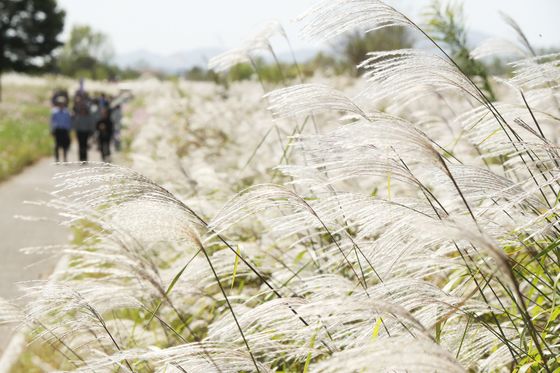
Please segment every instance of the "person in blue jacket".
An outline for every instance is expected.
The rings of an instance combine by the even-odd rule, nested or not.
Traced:
[[[55,106],[52,112],[50,125],[51,129],[51,134],[53,135],[55,142],[54,155],[55,153],[55,161],[59,163],[60,157],[60,150],[62,150],[63,156],[63,161],[67,163],[67,155],[70,144],[71,116],[67,109],[67,98],[60,96],[55,99]]]

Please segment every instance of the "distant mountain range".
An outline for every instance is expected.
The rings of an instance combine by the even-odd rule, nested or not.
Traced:
[[[179,52],[168,55],[159,54],[145,50],[139,50],[123,54],[117,55],[114,61],[120,68],[125,68],[151,69],[171,73],[178,73],[196,66],[205,67],[210,58],[224,51],[218,48],[201,48],[188,51]]]
[[[122,68],[150,69],[167,73],[179,73],[196,66],[206,68],[209,59],[223,52],[225,49],[217,48],[200,48],[191,50],[179,52],[168,55],[159,54],[145,50],[139,50],[127,53],[117,55],[114,60],[117,65]],[[296,58],[301,62],[309,60],[315,56],[318,50],[308,49],[295,51]],[[292,57],[289,51],[282,53],[278,53],[278,59],[282,61],[292,61]]]
[[[114,61],[120,68],[149,69],[174,74],[179,73],[196,66],[206,68],[209,59],[223,52],[224,48],[214,47],[209,47],[183,51],[168,55],[160,54],[145,50],[139,50],[127,53],[117,55]],[[321,50],[328,51],[332,49],[327,45],[323,45],[322,48],[294,50],[298,62],[304,62],[310,60]],[[490,36],[476,30],[471,30],[468,35],[468,44],[474,47],[478,45]],[[278,57],[281,61],[292,62],[292,57],[289,51],[276,53]],[[416,47],[424,48],[432,46],[428,40],[419,38],[416,42]],[[264,55],[265,60],[270,61],[272,57]]]

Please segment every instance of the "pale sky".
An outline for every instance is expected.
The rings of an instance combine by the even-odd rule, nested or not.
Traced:
[[[168,54],[203,47],[215,47],[228,48],[235,47],[259,25],[276,18],[284,25],[295,49],[313,48],[317,46],[309,42],[302,41],[298,36],[299,27],[292,20],[317,2],[317,0],[156,0],[58,0],[59,5],[67,11],[66,33],[74,24],[87,24],[109,35],[117,53],[125,53],[141,49],[163,54]],[[513,34],[498,15],[498,10],[502,10],[514,18],[520,25],[532,43],[538,46],[560,46],[560,0],[464,0],[469,28],[490,35],[514,38]],[[419,12],[430,0],[391,0],[390,3],[416,21],[420,21]],[[281,52],[286,47],[279,45],[278,48]]]

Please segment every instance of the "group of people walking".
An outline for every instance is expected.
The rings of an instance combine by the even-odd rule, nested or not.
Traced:
[[[67,156],[71,141],[70,135],[72,130],[75,132],[78,143],[79,161],[84,162],[88,161],[88,150],[90,146],[91,138],[95,139],[103,162],[111,162],[111,143],[114,143],[115,150],[120,150],[120,134],[122,114],[121,100],[112,98],[102,93],[95,97],[91,97],[83,88],[83,83],[73,96],[73,107],[69,111],[69,98],[66,91],[58,91],[53,94],[52,101],[53,107],[50,126],[55,142],[54,154],[56,162],[60,161],[61,152],[63,162],[69,161]]]

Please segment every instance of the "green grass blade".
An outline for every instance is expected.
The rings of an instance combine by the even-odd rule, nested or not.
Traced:
[[[236,252],[236,253],[232,275],[231,285],[231,289],[233,289],[236,275],[239,261],[240,249],[240,248],[238,245]]]
[[[373,328],[371,340],[374,341],[376,340],[379,334],[380,328],[381,325],[383,321],[381,317],[379,317],[376,321]]]
[[[188,262],[184,265],[180,271],[176,274],[166,290],[165,295],[165,297],[163,297],[159,300],[157,305],[150,317],[148,324],[152,321],[155,315],[159,310],[163,302],[164,298],[168,297],[175,285],[178,281],[188,266],[200,252],[201,250],[199,249]]]
[[[303,373],[308,373],[310,362],[311,362],[312,354],[310,351],[307,355],[303,371]],[[316,339],[317,333],[314,333],[312,337],[310,342],[310,346],[309,346],[311,349],[314,348],[315,341]]]

